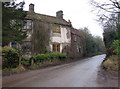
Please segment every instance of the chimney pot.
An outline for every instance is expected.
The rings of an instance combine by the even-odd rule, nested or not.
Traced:
[[[61,10],[57,12],[56,13],[56,17],[62,19],[63,19],[63,11]]]
[[[31,3],[29,6],[29,12],[34,12],[34,4]]]

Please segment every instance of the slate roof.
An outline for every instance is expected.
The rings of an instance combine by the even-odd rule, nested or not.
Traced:
[[[81,30],[78,30],[73,28],[71,31],[71,33],[80,37],[84,39],[85,39],[83,35]]]
[[[27,12],[27,17],[26,18],[28,19],[37,20],[45,22],[54,24],[58,24],[63,25],[70,26],[70,23],[63,19],[62,19],[52,16],[41,14],[35,13]]]

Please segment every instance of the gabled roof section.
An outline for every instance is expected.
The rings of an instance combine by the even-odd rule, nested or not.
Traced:
[[[84,39],[85,39],[83,33],[82,35],[82,31],[80,30],[74,29],[74,27],[71,31],[71,33],[80,37]]]
[[[70,26],[70,23],[63,19],[58,18],[53,16],[46,15],[35,13],[33,13],[27,12],[27,16],[26,19],[38,20],[41,21],[53,24],[57,24],[61,25]]]

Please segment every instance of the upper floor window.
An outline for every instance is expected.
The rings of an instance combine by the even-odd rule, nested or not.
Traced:
[[[27,21],[23,23],[23,30],[32,30],[32,21],[30,20],[25,20]]]
[[[55,26],[53,29],[53,33],[61,33],[60,26]]]

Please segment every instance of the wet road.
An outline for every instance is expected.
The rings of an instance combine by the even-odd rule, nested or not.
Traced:
[[[99,71],[101,63],[104,60],[105,56],[106,55],[99,55],[97,56],[91,57],[89,58],[74,62],[67,64],[51,67],[43,69],[30,71],[20,74],[10,75],[12,76],[7,76],[3,77],[3,87],[109,87],[113,86],[112,87],[114,86],[109,84],[107,85],[103,84],[105,83],[101,83],[97,80],[101,79],[99,80],[103,79],[103,82],[105,82],[106,79],[99,77],[98,76]],[[115,81],[114,83],[116,84],[118,82]],[[114,85],[116,86],[118,85]]]

